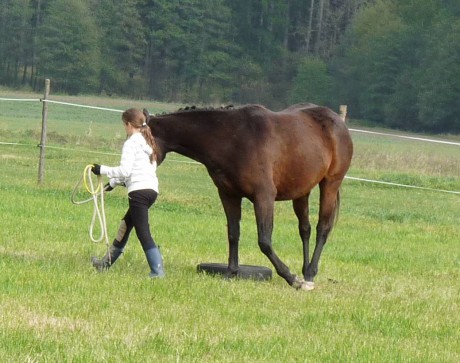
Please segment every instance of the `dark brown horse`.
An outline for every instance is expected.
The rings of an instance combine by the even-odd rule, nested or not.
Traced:
[[[168,152],[173,151],[200,162],[204,165],[217,188],[227,219],[229,254],[227,276],[232,277],[237,274],[239,263],[238,255],[242,198],[247,198],[253,203],[256,217],[259,247],[272,263],[278,274],[293,287],[308,290],[314,287],[313,280],[317,273],[319,259],[339,209],[339,188],[350,165],[353,148],[348,130],[341,118],[330,109],[310,104],[298,104],[279,112],[273,112],[259,105],[249,105],[244,107],[207,110],[186,110],[164,115],[148,116],[148,124],[152,130],[158,146],[158,164],[162,162]],[[274,252],[271,241],[274,215],[274,201],[292,200],[294,211],[298,219],[299,232],[303,245],[303,280],[293,274]],[[311,260],[309,253],[309,240],[311,232],[308,201],[311,190],[317,185],[320,190],[320,205],[315,248]]]

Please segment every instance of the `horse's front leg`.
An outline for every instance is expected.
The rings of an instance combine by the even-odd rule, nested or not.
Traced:
[[[239,258],[238,254],[239,246],[241,211],[242,198],[235,197],[227,195],[224,193],[219,191],[219,195],[226,215],[227,223],[227,229],[229,249],[228,262],[228,270],[225,276],[230,278],[237,276],[239,265]]]
[[[288,284],[296,288],[301,288],[302,286],[303,280],[292,274],[289,269],[279,258],[274,251],[272,247],[273,215],[274,217],[274,196],[265,196],[259,195],[254,201],[254,205],[258,235],[258,243],[261,250],[268,258],[270,260],[279,276],[280,276],[286,280]]]

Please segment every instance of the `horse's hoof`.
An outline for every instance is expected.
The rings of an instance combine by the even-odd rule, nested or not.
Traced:
[[[302,286],[305,282],[304,280],[299,278],[296,275],[295,278],[291,285],[294,288],[298,290],[302,288]]]
[[[305,291],[309,291],[313,290],[315,286],[313,281],[303,281],[301,285],[300,289]]]

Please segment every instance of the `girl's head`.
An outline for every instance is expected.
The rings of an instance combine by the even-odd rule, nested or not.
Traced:
[[[139,110],[134,108],[131,108],[125,111],[124,111],[122,115],[122,119],[125,125],[129,124],[134,128],[138,129],[142,128],[146,121],[146,118],[144,114]]]
[[[143,112],[135,108],[131,108],[123,112],[122,117],[123,122],[127,128],[128,135],[130,135],[134,132],[140,132],[143,136],[153,151],[149,158],[152,163],[156,160],[157,146],[153,137],[151,130],[148,126],[146,122],[146,117]]]

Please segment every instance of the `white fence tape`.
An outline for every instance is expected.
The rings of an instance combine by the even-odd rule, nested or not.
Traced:
[[[117,112],[121,113],[125,111],[122,110],[114,109],[100,107],[85,105],[78,104],[65,102],[59,101],[55,101],[47,99],[48,100],[40,100],[43,102],[58,104],[70,106],[85,108],[101,110],[108,111]]]
[[[40,99],[24,99],[8,98],[0,98],[0,101],[13,101],[26,102],[30,101],[34,102],[41,101]]]
[[[418,189],[432,191],[448,193],[455,194],[459,194],[460,196],[460,191],[454,191],[438,189],[424,187],[407,185],[403,184],[389,182],[372,180],[368,179],[345,176],[345,179],[374,183],[386,185],[393,186],[401,187]]]
[[[460,146],[460,142],[454,142],[442,140],[431,139],[416,137],[407,136],[401,135],[384,133],[380,132],[376,132],[358,129],[349,129],[349,131],[356,132],[371,134],[383,136],[388,136],[406,139],[408,139],[427,142],[436,143],[446,144]]]
[[[31,144],[27,144],[12,142],[0,142],[0,145],[5,145],[20,146],[32,146]]]

